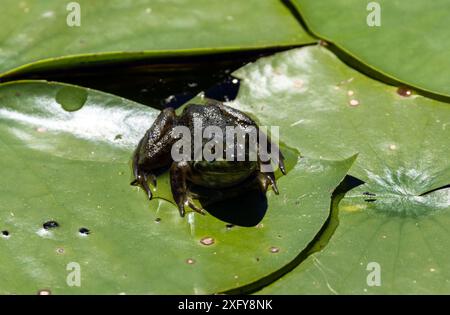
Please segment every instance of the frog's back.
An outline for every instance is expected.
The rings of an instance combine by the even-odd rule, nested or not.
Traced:
[[[238,123],[235,118],[226,114],[216,105],[213,102],[212,104],[206,105],[190,104],[184,109],[180,120],[184,126],[188,127],[191,131],[194,130],[194,120],[202,123],[203,129],[208,126],[216,126],[221,128],[224,133],[227,126],[234,127],[238,126]]]
[[[223,152],[222,159],[207,161],[204,159],[200,161],[192,161],[193,181],[198,184],[213,187],[227,187],[233,184],[243,181],[253,174],[257,169],[257,161],[253,161],[249,159],[248,149],[245,152],[245,161],[238,161],[236,154],[231,161],[226,159],[227,155],[227,147],[226,136],[227,127],[248,127],[248,124],[243,125],[233,116],[223,112],[219,107],[213,104],[209,105],[205,105],[189,104],[182,113],[183,125],[191,129],[191,136],[194,137],[194,121],[202,123],[202,135],[206,127],[211,126],[219,127],[222,132],[222,138]],[[202,149],[204,149],[205,144],[212,140],[212,138],[202,138]],[[232,148],[237,147],[237,137],[231,147]],[[194,144],[194,140],[192,137],[192,154],[195,149]],[[249,148],[248,141],[245,148]]]

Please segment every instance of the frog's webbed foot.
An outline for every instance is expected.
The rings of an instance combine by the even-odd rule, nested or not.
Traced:
[[[189,191],[187,187],[187,176],[190,171],[190,167],[188,163],[182,161],[180,162],[173,162],[170,171],[170,176],[171,188],[174,199],[179,209],[180,214],[183,218],[185,214],[185,206],[189,206],[191,208],[195,211],[203,215],[206,213],[205,210],[199,207],[195,204],[193,200],[193,196]]]

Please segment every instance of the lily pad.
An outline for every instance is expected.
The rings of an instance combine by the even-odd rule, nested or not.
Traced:
[[[140,138],[153,121],[158,111],[111,95],[88,89],[56,83],[25,81],[0,85],[0,159],[4,165],[0,182],[0,230],[8,232],[0,236],[0,292],[9,294],[34,293],[44,290],[56,294],[93,293],[127,293],[192,294],[221,292],[258,282],[262,277],[268,277],[287,264],[310,243],[329,216],[331,193],[346,174],[354,158],[341,161],[326,161],[294,157],[294,166],[287,175],[279,179],[280,196],[275,196],[271,190],[267,195],[267,210],[261,221],[253,227],[232,226],[210,214],[203,216],[191,212],[184,218],[180,217],[176,208],[171,202],[161,199],[148,200],[142,190],[129,185],[131,177],[130,161],[133,150]],[[73,278],[74,266],[79,267],[81,278],[80,286],[74,285]],[[66,100],[78,104],[79,109],[67,111],[63,106]],[[226,211],[249,211],[235,204]],[[161,190],[166,185],[167,175],[160,178]],[[80,99],[85,100],[80,107]]]
[[[307,34],[285,6],[279,1],[274,0],[264,1],[252,0],[244,1],[198,0],[194,1],[176,0],[145,0],[137,2],[126,2],[119,0],[104,0],[96,1],[82,0],[75,2],[80,5],[80,27],[67,22],[68,18],[71,22],[76,8],[58,0],[38,1],[24,1],[4,0],[2,4],[0,39],[0,72],[3,76],[39,70],[59,69],[71,66],[112,63],[126,61],[146,60],[151,58],[202,54],[273,47],[283,47],[314,42],[315,40]]]
[[[334,44],[344,52],[343,57],[348,54],[368,68],[385,76],[424,91],[446,96],[450,96],[450,60],[449,55],[450,49],[448,19],[447,13],[450,9],[450,3],[445,0],[437,0],[430,3],[419,0],[411,0],[406,4],[401,1],[380,0],[376,1],[366,1],[354,0],[338,1],[292,0],[294,4],[304,19],[306,24],[314,34]],[[379,19],[374,18],[379,12]]]
[[[359,151],[359,156],[349,173],[366,183],[350,191],[341,202],[338,228],[323,251],[314,254],[292,272],[261,292],[266,293],[360,293],[368,292],[385,293],[449,293],[450,259],[446,254],[450,244],[450,235],[446,227],[450,218],[449,207],[450,162],[446,157],[450,155],[448,143],[450,136],[450,106],[446,104],[372,80],[348,67],[326,48],[316,46],[292,50],[262,59],[233,73],[242,80],[238,98],[229,104],[259,117],[261,124],[290,126],[292,131],[283,138],[287,145],[298,148],[305,155],[321,159],[337,159]],[[382,287],[369,287],[366,282],[368,262],[378,262],[382,269]]]

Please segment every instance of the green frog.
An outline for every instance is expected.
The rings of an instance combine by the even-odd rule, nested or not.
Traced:
[[[170,168],[170,183],[173,197],[178,207],[180,215],[184,216],[186,206],[201,214],[205,214],[205,210],[194,203],[193,199],[199,199],[198,195],[191,190],[192,185],[212,189],[220,192],[233,191],[244,191],[249,188],[249,183],[257,183],[265,194],[269,187],[278,195],[278,190],[273,169],[266,167],[275,163],[285,175],[284,158],[277,145],[271,141],[269,137],[260,131],[257,124],[246,114],[238,110],[217,101],[204,105],[188,104],[178,116],[173,108],[167,108],[162,111],[140,141],[134,153],[133,160],[133,169],[134,179],[131,185],[140,185],[151,200],[152,194],[149,184],[156,186],[157,180],[156,176],[163,170]],[[260,149],[256,150],[256,158],[251,158],[251,149],[245,150],[244,155],[239,156],[237,146],[242,146],[237,137],[228,139],[227,128],[246,130],[258,130],[257,144],[259,149],[263,142],[269,155],[262,158]],[[190,133],[187,144],[188,153],[174,159],[174,147],[181,139],[180,128]],[[208,145],[211,149],[211,154],[218,156],[216,151],[220,150],[219,158],[203,158],[198,156],[199,144],[201,153]],[[203,136],[206,129],[213,126],[217,132],[210,132],[208,137],[202,137],[200,144],[194,134],[200,132]],[[243,145],[247,145],[251,142],[247,136]],[[212,138],[215,145],[211,145]]]

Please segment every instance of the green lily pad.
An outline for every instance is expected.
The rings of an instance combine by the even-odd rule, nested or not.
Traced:
[[[305,155],[321,159],[337,159],[359,151],[359,157],[348,173],[366,182],[348,193],[341,203],[338,228],[323,251],[312,255],[294,271],[266,289],[262,293],[417,293],[421,292],[436,293],[449,292],[450,260],[446,254],[450,241],[447,225],[450,218],[449,205],[450,164],[448,158],[450,151],[448,140],[450,136],[450,106],[370,79],[348,67],[324,47],[316,46],[292,50],[262,59],[238,70],[235,75],[242,79],[238,98],[229,104],[258,116],[261,124],[291,126],[292,131],[283,137],[286,144],[297,148]],[[378,262],[382,269],[382,287],[367,287],[366,280],[368,262]]]
[[[55,294],[96,293],[130,293],[191,294],[222,292],[258,282],[262,277],[268,277],[291,261],[317,234],[329,215],[331,193],[345,175],[353,162],[354,158],[341,161],[326,161],[295,157],[290,173],[278,180],[280,195],[276,197],[271,190],[267,195],[268,208],[262,220],[254,227],[230,226],[217,218],[222,214],[202,216],[191,212],[184,218],[180,217],[176,208],[171,202],[161,199],[148,200],[141,189],[129,185],[131,177],[130,161],[133,150],[140,138],[153,121],[158,111],[111,95],[88,89],[56,83],[26,81],[0,85],[0,159],[4,167],[0,179],[0,231],[8,231],[0,236],[0,293],[36,293],[42,290],[49,290]],[[63,93],[63,100],[79,100],[81,95],[86,96],[84,104],[77,110],[67,111],[58,101]],[[81,274],[80,286],[70,286],[66,279],[74,279],[73,266],[79,266]],[[229,205],[228,212],[249,211],[238,204]],[[163,190],[167,185],[167,175],[160,177],[158,190]],[[43,228],[43,224],[54,220],[59,226],[49,229]]]
[[[306,33],[290,12],[280,1],[272,0],[262,2],[257,0],[240,1],[202,0],[191,1],[179,0],[147,0],[131,3],[118,0],[102,0],[98,1],[80,0],[80,26],[68,26],[67,19],[72,21],[73,7],[67,8],[68,3],[56,0],[40,1],[24,1],[4,0],[2,4],[2,27],[0,31],[0,73],[4,76],[33,71],[66,68],[70,66],[112,63],[122,61],[133,61],[161,57],[179,56],[273,47],[282,47],[310,43],[316,41]]]
[[[445,0],[437,0],[430,3],[418,0],[411,0],[406,4],[401,1],[380,0],[376,1],[365,1],[355,0],[337,1],[293,0],[293,3],[301,14],[310,30],[319,37],[333,43],[345,53],[351,56],[372,70],[410,86],[429,92],[446,96],[450,96],[450,64],[449,53],[450,49],[448,19],[447,13],[450,9],[450,3]],[[375,10],[377,10],[379,4],[380,20],[380,26],[369,26],[367,20],[373,25]]]
[[[450,221],[448,213],[450,209],[450,189],[443,189],[424,196],[380,196],[374,204],[363,201],[369,197],[357,197],[358,193],[365,192],[366,187],[360,187],[349,193],[339,206],[339,226],[323,251],[311,254],[297,269],[259,292],[263,294],[447,294],[450,290],[450,274],[448,266],[449,261],[447,251],[450,245],[448,225]],[[374,280],[374,262],[379,270],[379,286],[370,282]],[[397,199],[393,202],[385,199]],[[401,213],[392,214],[395,210]]]

